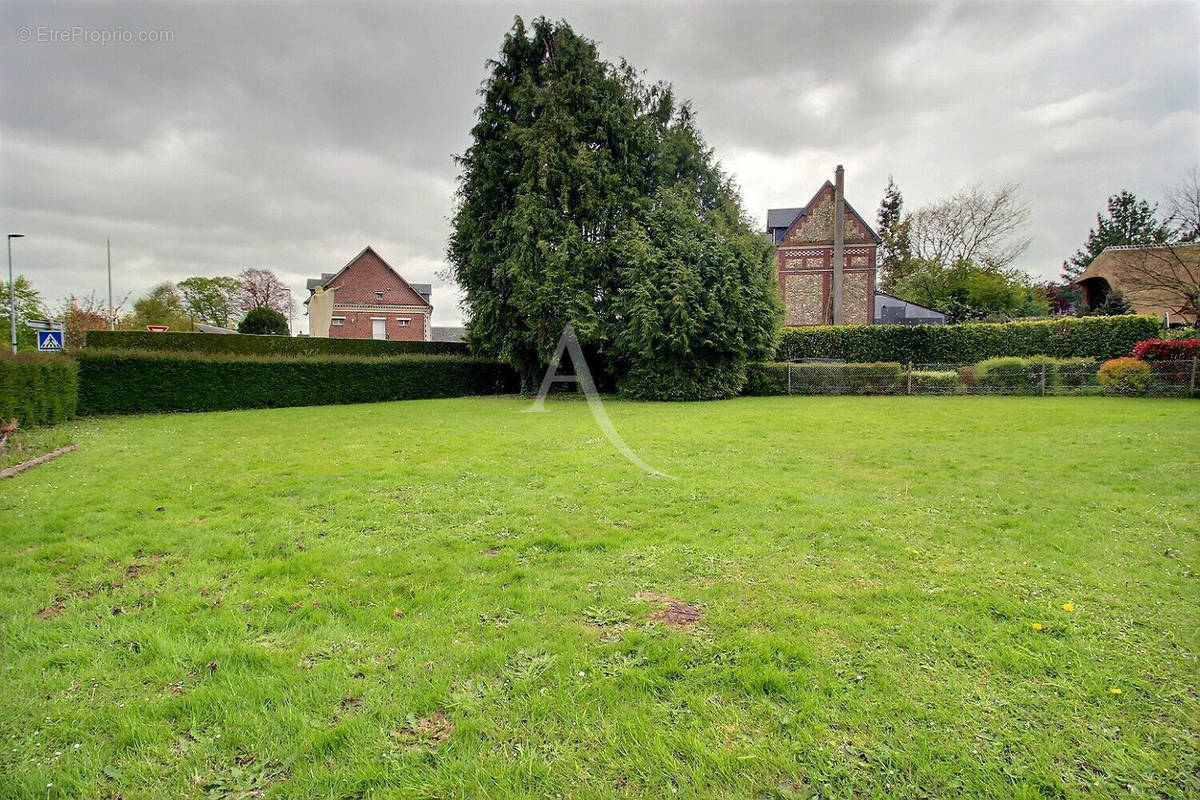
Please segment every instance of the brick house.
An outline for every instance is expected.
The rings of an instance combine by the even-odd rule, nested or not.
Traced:
[[[315,337],[421,341],[428,341],[432,339],[430,284],[410,284],[369,245],[336,273],[327,273],[306,282],[311,295],[305,302],[309,319],[310,335]]]
[[[877,247],[883,241],[843,197],[841,215],[837,214],[835,198],[839,191],[833,182],[827,181],[804,207],[768,209],[767,232],[775,245],[779,286],[785,309],[784,324],[790,326],[833,324],[839,315],[843,324],[870,324],[874,322]],[[833,287],[839,278],[843,284],[841,314],[835,314]],[[835,276],[834,253],[839,247],[843,252],[843,269],[841,276]],[[843,218],[841,243],[835,241],[835,215]],[[837,181],[841,182],[841,169],[839,165]]]

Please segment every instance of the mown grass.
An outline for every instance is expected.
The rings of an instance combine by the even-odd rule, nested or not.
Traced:
[[[650,478],[622,459],[601,435],[583,402],[553,401],[547,414],[520,414],[528,400],[487,398],[98,420],[84,425],[83,449],[0,485],[0,797],[416,797],[1197,796],[1197,662],[1200,403],[1093,398],[790,398],[685,405],[607,403],[615,424],[638,455],[675,479]],[[659,596],[681,599],[703,612],[690,628],[663,625]]]

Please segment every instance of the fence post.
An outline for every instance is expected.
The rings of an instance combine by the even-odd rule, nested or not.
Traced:
[[[1044,361],[1041,366],[1040,385],[1040,390],[1041,396],[1045,396],[1046,392],[1046,377],[1047,367]]]
[[[792,364],[788,362],[787,367],[787,371],[788,393],[789,397],[792,393]]]
[[[907,366],[907,373],[906,377],[907,389],[907,394],[912,396],[912,381],[913,363],[910,361]]]

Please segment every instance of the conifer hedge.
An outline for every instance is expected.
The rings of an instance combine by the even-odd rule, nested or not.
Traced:
[[[36,354],[1,354],[0,359],[0,422],[7,422],[15,418],[21,427],[59,423],[74,415],[77,402],[77,365],[71,358],[60,355]]]
[[[1127,354],[1139,341],[1157,336],[1159,322],[1152,316],[1129,315],[1109,317],[1088,317],[1026,322],[902,326],[898,325],[823,326],[788,328],[783,331],[777,348],[776,362],[801,358],[832,358],[851,362],[952,363],[959,364],[972,363],[993,357],[1042,355],[1059,358],[1110,358]]]
[[[79,363],[79,412],[89,414],[227,410],[247,408],[301,406],[512,393],[518,388],[514,371],[504,364],[472,358],[440,356],[267,358],[229,355],[83,350],[73,354]]]
[[[464,342],[392,341],[236,334],[221,334],[177,332],[119,331],[95,330],[86,333],[86,347],[99,349],[223,354],[301,356],[344,355],[374,357],[413,354],[467,356],[469,352]]]

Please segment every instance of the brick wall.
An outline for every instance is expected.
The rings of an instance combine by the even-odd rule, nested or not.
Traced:
[[[372,317],[383,317],[385,321],[386,340],[418,341],[427,340],[430,322],[428,310],[414,309],[410,310],[400,309],[395,306],[381,306],[357,308],[346,308],[335,304],[333,312],[333,322],[329,330],[329,338],[348,338],[369,339],[373,338]],[[398,318],[409,318],[409,326],[403,326],[398,322]],[[339,317],[344,318],[343,325],[336,324]]]

